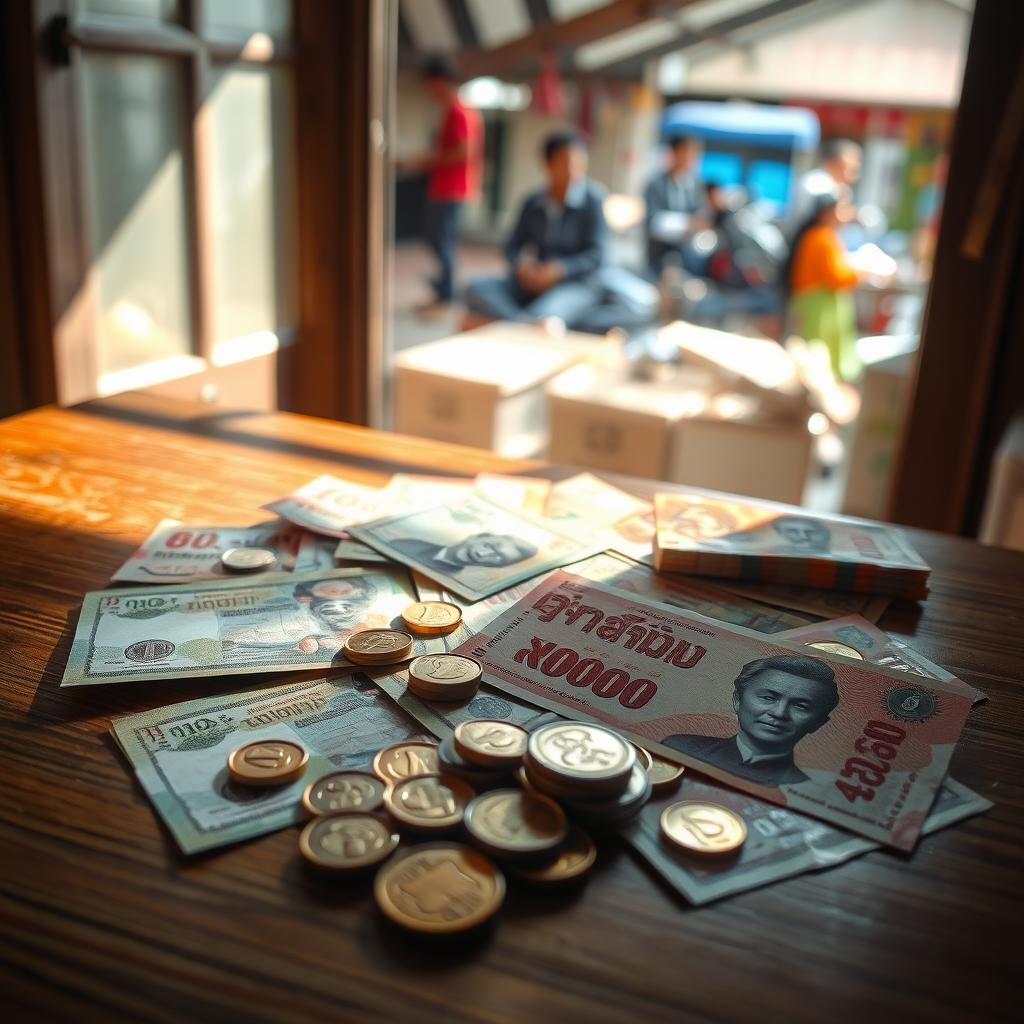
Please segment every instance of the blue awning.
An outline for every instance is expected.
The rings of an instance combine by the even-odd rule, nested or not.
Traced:
[[[817,116],[807,109],[735,102],[685,101],[666,108],[662,120],[662,139],[677,134],[689,134],[708,142],[789,150],[811,151],[817,147],[820,136],[820,126]]]

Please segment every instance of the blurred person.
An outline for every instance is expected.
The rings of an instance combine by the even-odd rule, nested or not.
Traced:
[[[820,340],[828,349],[832,371],[836,377],[849,381],[857,376],[861,368],[856,352],[856,318],[852,290],[859,280],[859,274],[851,264],[837,229],[840,222],[839,202],[833,195],[818,196],[810,213],[798,228],[791,241],[789,258],[783,272],[783,285],[788,295],[788,310],[791,329],[808,341]]]
[[[791,201],[792,205],[786,221],[790,235],[807,220],[822,198],[829,197],[835,200],[839,205],[838,209],[844,221],[853,219],[855,214],[853,189],[860,177],[863,156],[861,146],[852,140],[840,138],[827,141],[821,145],[819,165],[807,173],[798,181]]]
[[[710,219],[705,215],[708,205],[705,191],[695,172],[702,153],[701,142],[692,136],[674,135],[667,140],[668,164],[665,170],[651,179],[645,189],[645,229],[649,270],[657,279],[670,256],[692,274],[703,274],[702,262],[687,244],[692,235],[710,225]]]
[[[483,135],[483,125],[479,113],[460,99],[458,77],[452,64],[444,58],[432,58],[424,65],[422,78],[426,92],[440,107],[442,112],[432,152],[402,164],[405,169],[428,173],[427,199],[424,217],[424,236],[439,262],[437,277],[430,282],[435,294],[433,299],[417,310],[426,317],[443,314],[454,297],[455,251],[462,210],[466,202],[475,200],[479,196]]]
[[[603,210],[605,190],[586,177],[588,156],[581,140],[571,132],[555,132],[545,140],[542,152],[547,185],[526,198],[504,250],[511,270],[507,277],[480,279],[469,284],[465,298],[468,309],[486,318],[536,323],[557,334],[567,328],[579,328],[588,313],[601,299],[600,272],[605,265],[607,228]]]

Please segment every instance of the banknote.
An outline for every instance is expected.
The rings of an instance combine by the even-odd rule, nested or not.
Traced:
[[[477,492],[471,478],[399,473],[393,475],[384,491],[385,498],[378,516],[418,509],[430,508],[466,498]]]
[[[589,473],[583,473],[559,482],[553,485],[549,496],[546,515],[562,524],[564,528],[576,525],[600,535],[606,547],[636,561],[653,566],[653,540],[655,529],[653,504],[630,494]]]
[[[585,534],[582,538],[562,532],[552,522],[498,505],[483,497],[471,495],[445,505],[406,512],[350,527],[351,536],[442,584],[445,588],[467,600],[479,600],[558,566],[574,562],[605,547]]]
[[[877,843],[783,807],[770,804],[733,789],[687,774],[678,791],[655,799],[643,808],[639,816],[620,830],[622,836],[667,884],[676,890],[692,904],[699,905],[803,873],[834,867],[868,851],[880,848]],[[747,827],[747,839],[737,856],[720,859],[688,855],[662,840],[660,818],[664,809],[678,800],[700,800],[727,807],[742,817]],[[993,804],[949,777],[942,783],[935,801],[920,831],[924,836],[989,809]]]
[[[111,577],[114,582],[173,584],[183,582],[232,577],[232,573],[223,567],[220,556],[231,548],[263,548],[273,551],[277,557],[276,564],[262,576],[277,572],[288,572],[300,569],[297,560],[303,533],[287,523],[277,520],[246,527],[232,526],[200,526],[186,525],[174,519],[164,519]]]
[[[911,850],[940,784],[977,692],[971,687],[939,680],[913,681],[904,674],[828,656],[692,613],[681,611],[558,571],[456,651],[483,661],[485,681],[547,709],[616,727],[635,741],[761,799],[818,817],[888,846]]]
[[[658,570],[802,585],[847,591],[890,594],[916,598],[926,597],[929,568],[898,529],[836,516],[827,516],[775,503],[700,492],[656,493],[654,559]]]
[[[651,503],[634,496],[590,473],[582,473],[552,484],[545,514],[552,518],[581,518],[593,520],[609,525],[636,514],[649,512],[653,507]]]
[[[390,559],[364,544],[355,540],[342,538],[338,541],[333,550],[333,558],[342,561],[349,561],[365,563],[390,563]]]
[[[602,552],[565,567],[567,572],[635,594],[765,633],[774,633],[808,624],[810,619],[753,602],[708,585],[680,577],[656,574],[649,568],[609,552]],[[458,605],[463,610],[463,622],[458,629],[444,638],[447,650],[454,650],[484,628],[492,619],[525,596],[550,573],[515,585],[479,601],[467,602],[415,570],[413,578],[420,599],[444,601]]]
[[[855,614],[875,624],[892,602],[892,598],[885,595],[863,594],[824,590],[819,588],[745,582],[731,579],[722,579],[715,582],[721,588],[762,603],[828,619]]]
[[[511,508],[518,509],[537,515],[543,515],[551,486],[547,479],[496,474],[482,473],[476,476],[473,483],[473,490],[498,504]]]
[[[311,669],[348,664],[341,649],[346,636],[358,629],[400,625],[400,612],[416,598],[407,574],[402,568],[372,568],[294,574],[287,578],[210,581],[151,590],[135,588],[93,592],[85,596],[62,686]],[[443,650],[432,637],[416,640],[413,655]]]
[[[304,786],[324,773],[339,769],[369,769],[374,753],[390,743],[428,735],[418,723],[396,708],[367,675],[358,673],[228,695],[210,696],[120,718],[111,725],[113,735],[157,811],[182,850],[189,854],[262,835],[302,820],[307,816],[298,802]],[[310,753],[310,762],[299,781],[280,787],[255,789],[234,783],[226,769],[227,756],[238,746],[258,740],[294,740]]]
[[[298,545],[294,559],[294,572],[324,571],[337,568],[335,557],[335,539],[316,534],[291,525],[291,535],[298,538]]]
[[[893,670],[956,683],[961,682],[952,673],[932,662],[904,643],[890,636],[871,622],[855,614],[804,626],[776,634],[776,638],[809,646],[828,645],[820,648],[840,655],[847,654],[846,647],[854,657],[858,656],[866,662]]]
[[[693,904],[698,905],[810,871],[836,866],[865,852],[879,848],[879,844],[790,809],[767,803],[695,773],[686,773],[678,790],[653,799],[635,820],[620,827],[620,834],[663,880]],[[662,841],[659,817],[666,807],[679,800],[701,800],[728,807],[744,818],[749,836],[738,856],[723,858],[693,857]],[[379,686],[426,729],[440,739],[448,738],[460,722],[473,717],[501,718],[530,730],[560,718],[521,701],[506,708],[483,687],[477,696],[481,704],[446,707],[440,702],[425,702],[406,690],[404,679],[398,674],[376,680]],[[991,808],[991,802],[947,776],[920,830],[924,836]]]
[[[655,497],[659,548],[681,552],[736,553],[747,555],[809,556],[871,562],[882,567],[926,571],[928,567],[899,531],[891,527],[805,512],[782,505],[731,496],[717,497],[698,492],[658,493]]]
[[[382,514],[384,491],[350,482],[328,475],[323,475],[309,482],[287,496],[268,503],[262,507],[273,512],[292,523],[312,532],[333,537],[347,537],[347,527],[353,523],[376,518]]]

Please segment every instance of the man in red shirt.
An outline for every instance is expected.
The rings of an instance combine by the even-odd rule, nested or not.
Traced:
[[[439,262],[439,273],[432,283],[436,299],[420,310],[426,314],[441,312],[453,299],[455,251],[459,222],[463,205],[479,196],[483,127],[479,112],[460,101],[458,90],[458,78],[451,64],[443,58],[434,58],[424,66],[423,79],[426,90],[443,110],[432,152],[417,162],[419,168],[428,173],[427,204],[425,215],[425,235]]]

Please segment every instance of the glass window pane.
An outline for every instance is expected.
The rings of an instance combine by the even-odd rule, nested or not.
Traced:
[[[104,374],[192,351],[187,252],[185,185],[182,157],[183,110],[182,67],[176,61],[148,56],[114,56],[83,53],[86,202],[88,212],[92,269],[98,293],[97,341],[99,372]]]
[[[263,32],[271,35],[284,36],[289,34],[291,27],[291,0],[208,0],[203,6],[203,29],[236,32]]]
[[[114,15],[123,15],[168,21],[177,21],[179,17],[180,0],[80,0],[80,11],[87,13]]]
[[[216,341],[292,325],[294,317],[294,190],[290,68],[263,66],[213,68],[213,87],[209,100],[213,125],[213,218],[215,246],[214,324]]]

